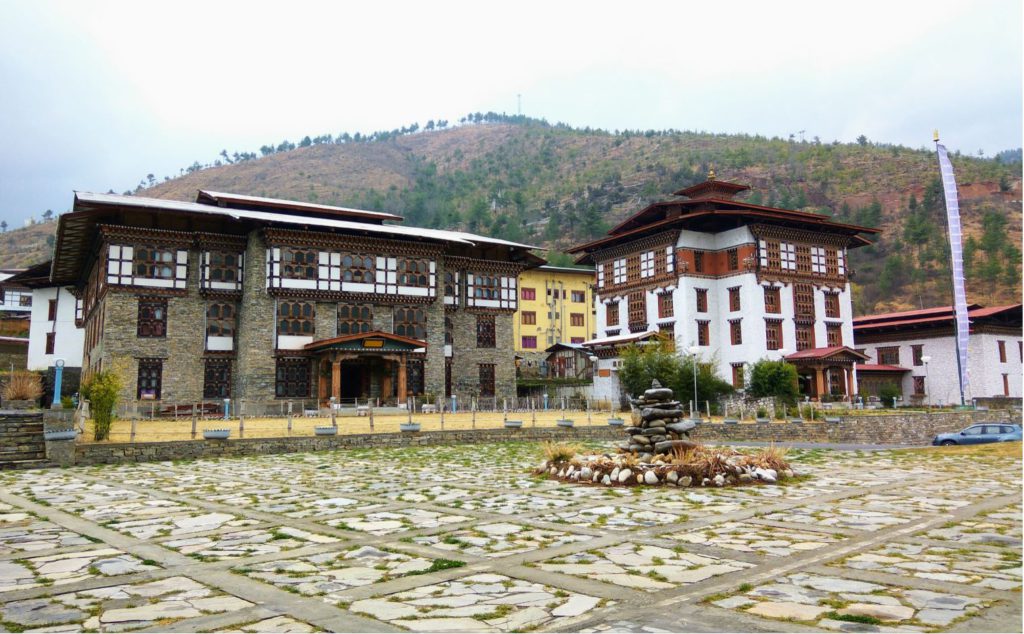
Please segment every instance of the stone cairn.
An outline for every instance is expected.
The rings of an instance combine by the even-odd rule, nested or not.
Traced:
[[[629,439],[618,447],[621,452],[637,454],[642,462],[649,462],[656,454],[670,454],[676,447],[689,448],[696,446],[688,440],[690,431],[695,427],[695,422],[683,420],[683,412],[681,404],[674,399],[673,391],[669,388],[662,387],[658,380],[654,380],[650,389],[646,390],[642,396],[630,400],[635,409],[633,415],[633,426],[624,429]]]

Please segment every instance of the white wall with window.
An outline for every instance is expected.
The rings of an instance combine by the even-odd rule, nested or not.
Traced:
[[[63,358],[67,367],[81,367],[82,363],[84,342],[84,329],[75,327],[76,298],[63,288],[36,288],[32,292],[32,301],[27,369],[32,370],[44,370],[53,366],[57,358]]]

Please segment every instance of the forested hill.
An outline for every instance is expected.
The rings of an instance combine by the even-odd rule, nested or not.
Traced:
[[[555,251],[602,235],[609,227],[653,201],[670,198],[673,191],[703,180],[713,165],[718,178],[753,186],[745,198],[754,203],[828,214],[839,220],[883,228],[878,244],[853,251],[856,313],[923,307],[950,302],[944,230],[944,207],[934,151],[876,144],[862,137],[854,144],[672,131],[607,131],[571,128],[519,117],[470,116],[464,125],[449,127],[430,124],[366,136],[325,136],[261,148],[261,155],[222,152],[222,159],[207,167],[196,163],[180,176],[160,183],[150,175],[135,194],[193,201],[199,188],[334,204],[400,213],[409,225],[462,229],[540,245]],[[965,156],[953,156],[961,196],[970,300],[989,305],[1020,301],[1021,164]]]

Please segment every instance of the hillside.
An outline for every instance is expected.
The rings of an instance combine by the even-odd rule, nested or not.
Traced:
[[[703,180],[712,164],[719,178],[751,185],[750,202],[829,214],[839,219],[885,229],[877,245],[853,251],[856,313],[949,303],[949,282],[943,238],[944,210],[934,152],[892,146],[788,141],[754,136],[651,131],[614,133],[568,128],[520,118],[512,123],[498,116],[499,121],[412,134],[389,133],[370,141],[302,143],[307,147],[289,148],[229,164],[202,168],[197,163],[189,174],[136,191],[139,195],[188,200],[201,188],[391,211],[405,215],[407,225],[461,228],[558,250],[598,236],[618,221],[675,190]],[[1021,166],[959,155],[953,158],[961,193],[971,300],[991,305],[1020,301]],[[16,230],[4,236],[24,255],[24,246]]]
[[[9,230],[0,234],[0,265],[4,268],[25,268],[31,265],[50,259],[57,223],[55,221],[37,223],[18,229]]]

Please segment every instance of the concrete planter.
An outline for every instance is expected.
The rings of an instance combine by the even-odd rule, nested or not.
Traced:
[[[413,423],[400,423],[400,431],[403,432],[413,433],[421,431],[421,423],[411,422]]]
[[[830,424],[837,424],[842,422],[842,419],[838,417],[826,417],[824,420],[825,423]]]
[[[206,429],[202,431],[204,439],[211,440],[225,440],[229,438],[231,429]]]
[[[62,441],[75,440],[77,436],[77,431],[72,429],[73,430],[45,431],[44,434],[44,440],[49,441]]]
[[[802,418],[792,418],[788,420],[790,421],[788,422],[795,424],[801,424],[804,422]]]
[[[771,422],[772,421],[768,418],[764,418],[758,417],[759,418],[755,418],[755,422],[761,424],[770,424]]]
[[[518,429],[522,428],[523,424],[523,420],[504,420],[504,427],[510,429]]]
[[[727,418],[722,422],[725,424],[738,424],[740,420],[732,418],[731,418]]]
[[[332,436],[337,435],[338,430],[337,427],[331,426],[318,426],[314,427],[315,436]]]
[[[36,401],[32,400],[24,400],[8,399],[10,400],[5,400],[3,405],[4,409],[19,410],[28,410],[36,407]]]
[[[560,419],[556,421],[557,426],[567,428],[573,428],[574,424],[573,420],[567,419]]]
[[[614,427],[622,427],[624,424],[624,419],[615,417],[607,419],[608,425]]]

